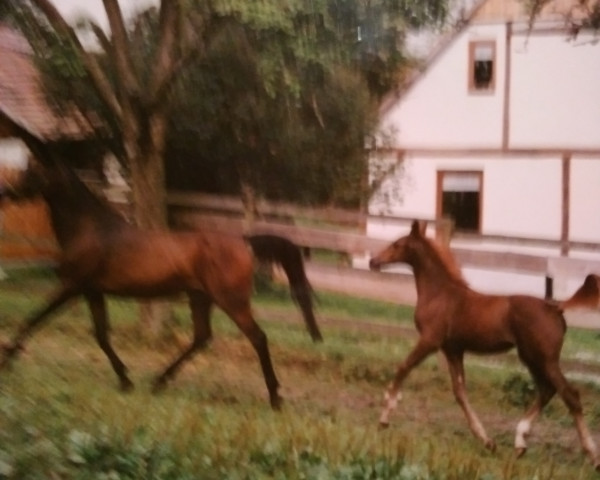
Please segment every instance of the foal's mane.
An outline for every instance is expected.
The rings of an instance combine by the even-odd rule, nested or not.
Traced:
[[[438,261],[441,267],[447,272],[451,279],[453,281],[463,286],[468,287],[468,285],[462,274],[460,267],[457,262],[449,247],[440,243],[440,242],[430,239],[423,235],[420,237],[428,247],[432,254]]]

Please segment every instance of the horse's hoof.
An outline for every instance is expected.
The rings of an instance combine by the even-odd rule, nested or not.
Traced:
[[[166,382],[163,378],[159,378],[154,381],[152,385],[151,392],[154,394],[158,394],[164,391],[166,387]]]
[[[494,442],[495,441],[490,439],[485,442],[485,448],[489,450],[491,453],[495,453],[496,449],[496,443]]]
[[[283,401],[282,397],[278,396],[276,396],[270,399],[270,403],[271,407],[274,411],[281,411],[282,405],[283,405]]]
[[[121,380],[120,387],[120,391],[124,393],[131,392],[134,388],[134,384],[127,378]]]
[[[598,462],[595,462],[594,466],[594,470],[599,473],[600,473],[600,461],[596,461]]]
[[[519,447],[515,449],[516,457],[516,458],[520,458],[526,453],[527,449],[526,447]]]
[[[314,343],[318,343],[323,342],[323,337],[320,331],[316,329],[309,331],[311,337]]]
[[[390,427],[388,422],[379,422],[378,427],[379,430],[384,430]]]

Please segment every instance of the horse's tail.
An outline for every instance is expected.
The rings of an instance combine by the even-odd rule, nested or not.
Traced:
[[[600,309],[600,275],[588,274],[585,279],[583,284],[579,288],[571,297],[566,300],[559,302],[558,307],[563,311],[569,309],[584,308],[593,310]]]
[[[263,235],[251,235],[244,237],[251,247],[257,259],[262,262],[277,263],[283,268],[289,281],[292,297],[298,304],[303,314],[304,319],[313,341],[322,341],[322,337],[315,318],[313,308],[313,290],[306,275],[301,251],[299,247],[288,239],[274,235],[261,234]]]

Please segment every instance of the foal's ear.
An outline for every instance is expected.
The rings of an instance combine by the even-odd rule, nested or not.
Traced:
[[[414,236],[425,236],[425,234],[427,226],[427,222],[423,221],[414,220],[411,226],[411,230],[410,234]]]

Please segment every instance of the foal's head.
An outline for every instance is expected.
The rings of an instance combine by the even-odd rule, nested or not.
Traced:
[[[414,267],[420,265],[429,264],[442,271],[445,271],[449,277],[462,283],[464,283],[460,269],[454,260],[449,250],[444,248],[425,237],[426,223],[414,220],[412,224],[410,233],[406,236],[400,238],[389,245],[370,260],[370,268],[374,270],[380,269],[382,266],[394,263],[406,263]]]

